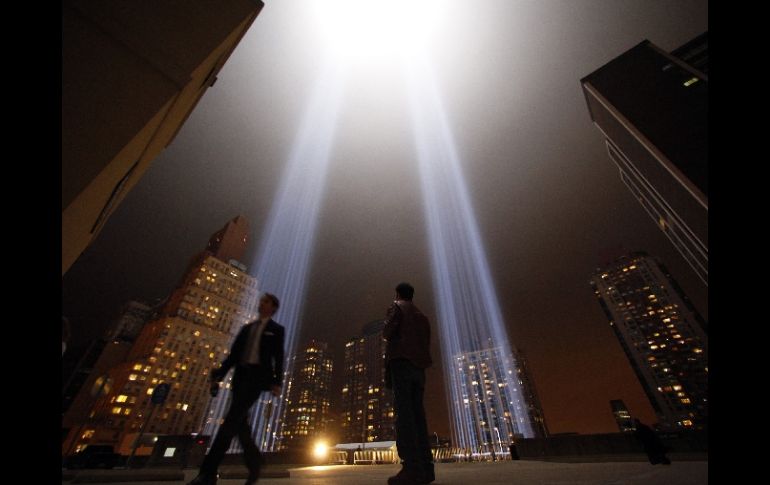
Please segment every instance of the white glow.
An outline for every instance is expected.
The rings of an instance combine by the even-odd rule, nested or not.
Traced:
[[[321,33],[333,56],[341,60],[357,63],[378,63],[395,61],[425,48],[428,44],[437,24],[441,12],[438,6],[438,0],[327,0],[314,3]]]
[[[313,455],[318,459],[322,459],[326,457],[328,453],[328,445],[324,442],[319,442],[315,444],[313,451]]]
[[[459,447],[478,449],[507,441],[510,435],[534,436],[524,396],[514,373],[516,367],[483,244],[448,118],[439,92],[438,83],[428,60],[416,61],[406,70],[414,130],[414,135],[427,222],[438,317],[437,321],[447,377],[447,393],[451,407],[453,440]],[[491,426],[503,431],[499,439]]]

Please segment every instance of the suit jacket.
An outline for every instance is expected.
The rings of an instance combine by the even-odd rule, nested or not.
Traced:
[[[246,387],[252,388],[256,387],[260,390],[269,390],[273,386],[281,386],[283,378],[284,352],[284,342],[285,328],[271,319],[267,323],[260,338],[259,359],[259,365],[242,365],[241,361],[247,345],[249,333],[252,327],[260,324],[258,319],[243,326],[236,337],[231,347],[231,351],[220,367],[211,373],[216,380],[222,380],[231,367],[236,367],[233,379],[233,391],[237,392]]]

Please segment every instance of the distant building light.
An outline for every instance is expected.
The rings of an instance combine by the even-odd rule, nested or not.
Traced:
[[[684,81],[684,86],[687,87],[699,81],[700,80],[696,77],[692,77],[694,78],[691,78],[685,82]]]

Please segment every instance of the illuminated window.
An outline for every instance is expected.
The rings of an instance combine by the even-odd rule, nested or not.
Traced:
[[[118,402],[126,402],[128,398],[128,396],[126,395],[119,395],[116,400]]]
[[[700,80],[696,77],[693,77],[683,83],[684,87],[688,87],[695,83],[699,81]]]

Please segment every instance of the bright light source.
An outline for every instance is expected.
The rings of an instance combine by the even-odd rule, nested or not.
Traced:
[[[320,22],[321,33],[327,42],[334,55],[342,59],[355,62],[374,62],[397,59],[426,46],[437,22],[440,13],[437,0],[329,0],[322,2],[313,2]]]
[[[316,443],[313,449],[313,454],[315,458],[319,459],[323,459],[327,456],[328,452],[328,447],[326,443],[321,441]]]

